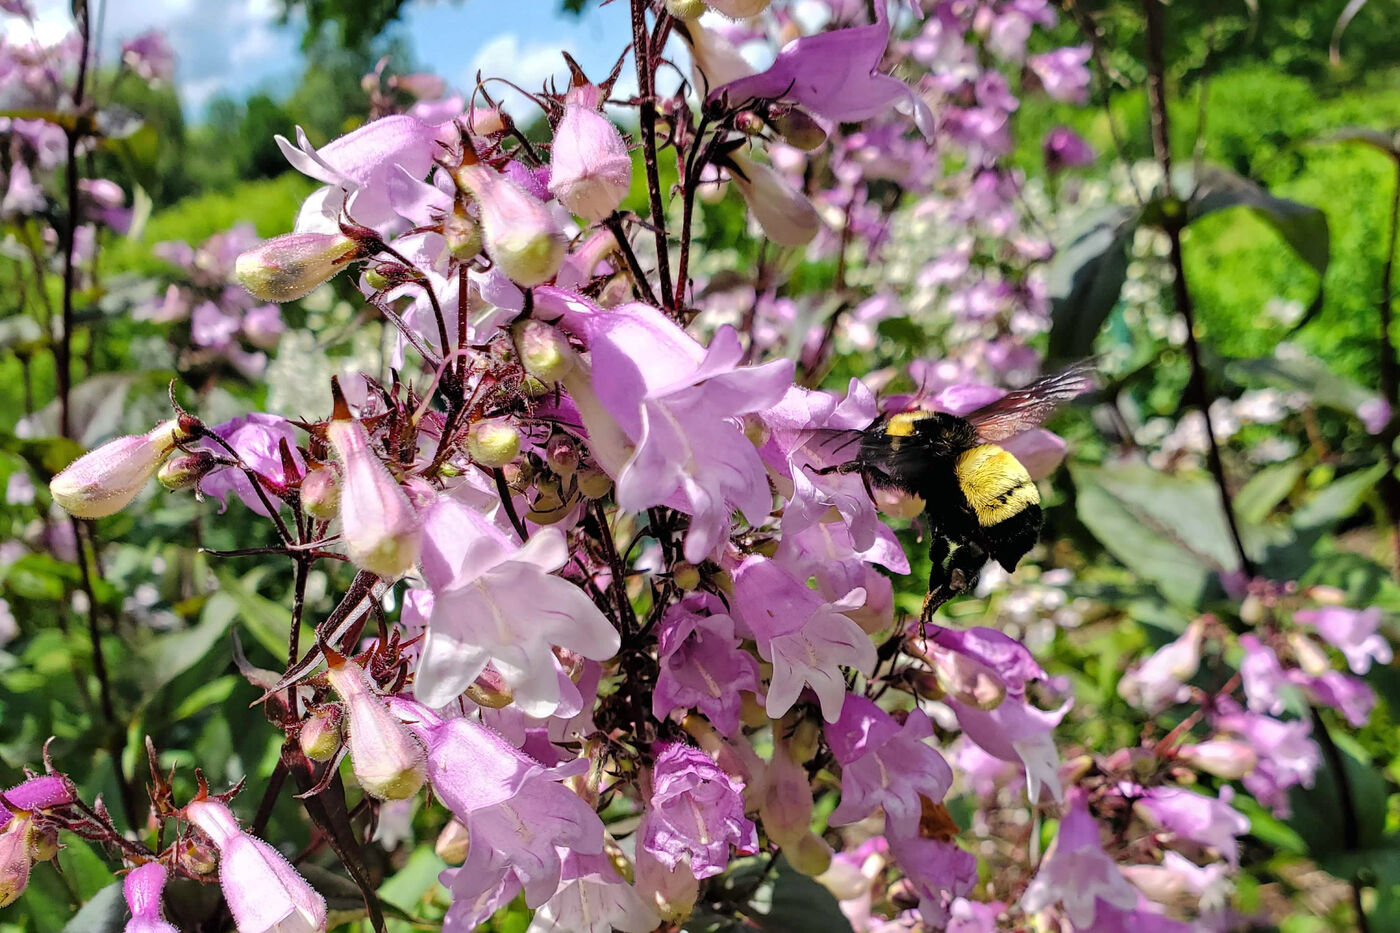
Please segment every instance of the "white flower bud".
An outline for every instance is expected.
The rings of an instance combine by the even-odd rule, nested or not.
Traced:
[[[490,257],[513,282],[524,287],[539,285],[554,277],[563,261],[568,241],[548,207],[513,181],[480,163],[464,165],[456,173],[457,180],[473,194],[480,206],[485,249]]]
[[[157,471],[179,441],[187,438],[175,419],[161,424],[147,434],[117,438],[80,457],[53,478],[49,485],[54,501],[77,518],[94,519],[114,514],[129,504]]]
[[[345,264],[362,252],[358,242],[343,234],[291,233],[271,239],[239,256],[235,265],[235,276],[241,285],[261,301],[284,302],[301,298],[336,275]]]

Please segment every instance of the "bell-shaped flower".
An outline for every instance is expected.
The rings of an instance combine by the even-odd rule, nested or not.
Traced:
[[[1081,167],[1092,164],[1097,156],[1095,150],[1079,135],[1073,130],[1064,126],[1056,126],[1049,131],[1043,140],[1042,147],[1043,160],[1048,172],[1053,175],[1065,169]]]
[[[1082,791],[1077,788],[1070,790],[1054,844],[1022,897],[1021,905],[1027,912],[1037,912],[1058,902],[1077,930],[1092,930],[1098,903],[1102,902],[1123,910],[1132,910],[1138,904],[1138,892],[1102,848],[1098,824],[1089,812]]]
[[[752,854],[758,850],[756,827],[744,814],[743,783],[721,770],[713,759],[698,749],[681,743],[671,743],[663,747],[656,758],[652,778],[652,793],[639,833],[639,845],[668,868],[674,868],[684,859],[696,878],[701,879],[722,873],[728,864],[731,844],[739,853]]]
[[[1204,628],[1204,622],[1197,620],[1191,623],[1180,637],[1155,652],[1134,670],[1127,673],[1120,679],[1118,688],[1120,695],[1134,705],[1149,712],[1156,712],[1173,703],[1182,702],[1190,696],[1185,684],[1199,669]]]
[[[551,781],[530,781],[514,798],[472,813],[467,821],[470,842],[466,860],[460,868],[446,870],[440,878],[453,894],[453,905],[448,914],[445,929],[472,929],[523,889],[527,906],[537,909],[557,893],[562,876],[562,854],[599,855],[604,850],[604,826],[592,808],[564,785]]]
[[[1237,780],[1252,772],[1258,764],[1258,756],[1250,745],[1244,742],[1225,739],[1212,739],[1205,742],[1183,745],[1177,750],[1176,759],[1189,767],[1229,780]]]
[[[1051,734],[1072,705],[1072,700],[1068,700],[1057,710],[1045,711],[1032,706],[1022,698],[1008,696],[996,708],[989,711],[966,705],[949,698],[948,705],[952,708],[965,735],[994,758],[1023,765],[1026,773],[1028,800],[1038,802],[1042,786],[1048,788],[1053,798],[1059,799],[1063,793],[1059,778],[1059,754]]]
[[[755,657],[742,649],[733,618],[726,613],[716,597],[701,595],[688,598],[667,613],[660,627],[658,657],[660,668],[652,700],[653,716],[662,721],[678,710],[696,709],[704,715],[725,735],[734,735],[738,727],[742,701],[741,692],[759,693],[759,672]]]
[[[1373,660],[1386,665],[1393,659],[1393,652],[1389,643],[1378,631],[1382,618],[1381,609],[1356,610],[1340,607],[1325,607],[1311,610],[1300,610],[1294,614],[1295,621],[1314,627],[1320,636],[1344,654],[1353,673],[1364,674],[1370,669]]]
[[[347,743],[355,778],[368,795],[383,800],[399,800],[413,796],[422,785],[426,774],[426,762],[424,749],[404,724],[391,712],[366,671],[354,661],[328,655],[326,678],[346,709]]]
[[[565,98],[564,112],[556,129],[550,153],[550,176],[549,189],[566,208],[589,223],[598,223],[617,209],[629,190],[632,178],[632,163],[625,144],[616,126],[601,111],[601,95],[598,86],[586,84],[571,88]]]
[[[559,269],[566,251],[567,239],[557,219],[540,199],[528,192],[513,180],[481,163],[464,165],[456,175],[479,203],[485,250],[492,260],[517,285],[528,287],[542,284],[552,278]]]
[[[868,635],[843,612],[864,604],[864,590],[853,590],[839,601],[827,602],[776,562],[755,554],[734,571],[735,603],[740,618],[754,638],[762,659],[772,662],[772,676],[764,706],[771,719],[784,715],[797,700],[804,687],[811,687],[818,699],[826,722],[836,722],[847,694],[842,667],[849,667],[868,675],[873,671],[877,653]]]
[[[1023,699],[1029,682],[1046,678],[1045,672],[1021,643],[999,631],[983,626],[960,630],[939,627],[923,644],[922,653],[929,660],[943,690],[960,703],[982,709],[994,709],[1006,695]]]
[[[123,881],[123,893],[131,916],[124,929],[124,933],[178,933],[178,928],[161,917],[161,899],[168,876],[167,868],[157,862],[147,862],[130,872]]]
[[[146,434],[115,438],[77,459],[50,480],[49,488],[55,502],[76,518],[94,519],[113,515],[130,504],[181,440],[187,437],[174,419],[159,425]]]
[[[784,46],[768,70],[713,87],[708,98],[726,97],[733,106],[753,99],[788,100],[837,123],[858,122],[879,116],[899,104],[912,109],[918,126],[927,138],[932,136],[935,128],[934,115],[906,83],[882,72],[881,63],[890,40],[891,28],[884,6],[876,4],[876,22],[868,25],[833,30],[795,39]]]
[[[322,933],[328,924],[326,902],[276,849],[262,840],[242,831],[226,805],[215,799],[194,800],[184,808],[187,819],[205,833],[219,851],[219,878],[225,899],[239,933]]]
[[[331,279],[348,263],[363,254],[363,249],[357,241],[341,233],[284,233],[238,256],[235,268],[235,278],[249,293],[260,300],[280,303],[300,299]]]
[[[919,900],[919,912],[925,924],[932,928],[955,929],[950,924],[949,908],[953,899],[971,894],[977,880],[977,858],[950,841],[887,831],[891,856],[903,871]]]
[[[590,340],[592,386],[603,406],[636,446],[617,478],[616,499],[623,510],[637,512],[662,503],[693,516],[683,544],[685,560],[697,565],[713,555],[727,538],[731,514],[736,508],[754,526],[766,518],[773,506],[764,466],[743,427],[743,416],[766,408],[778,401],[793,381],[793,361],[780,359],[760,366],[741,366],[744,353],[737,333],[729,326],[719,328],[707,350],[659,311],[646,305],[630,304],[611,311],[578,316]],[[566,382],[582,412],[583,402]],[[583,413],[592,437],[593,424]]]
[[[821,220],[810,200],[802,193],[784,181],[781,175],[770,166],[756,162],[736,150],[728,156],[733,166],[731,177],[767,238],[782,246],[801,247],[811,241],[821,229]]]
[[[341,466],[340,518],[342,535],[351,559],[357,566],[391,580],[399,577],[412,568],[419,555],[421,533],[418,518],[404,491],[372,449],[366,429],[360,421],[349,418],[347,410],[346,416],[333,419],[326,426],[326,435]]]
[[[783,737],[782,733],[785,722],[774,726],[774,745],[771,759],[762,776],[759,799],[760,820],[769,838],[784,850],[796,848],[810,832],[814,805],[810,779],[802,762],[798,761],[790,741]]]
[[[570,853],[565,858],[560,890],[537,910],[526,933],[611,933],[615,930],[621,933],[650,933],[659,923],[658,913],[643,901],[636,888],[620,877],[606,855],[581,855]]]
[[[211,431],[232,446],[247,467],[269,481],[274,488],[293,481],[295,476],[288,476],[281,454],[281,443],[285,441],[293,462],[298,470],[304,469],[304,459],[297,447],[297,434],[290,422],[280,416],[259,412],[254,412],[213,427]],[[254,492],[251,481],[243,470],[230,467],[210,473],[200,482],[200,489],[205,495],[221,500],[226,508],[229,494],[234,494],[251,510],[266,517],[267,512],[260,497]],[[204,448],[219,453],[218,446],[206,441]]]
[[[1217,728],[1236,734],[1245,742],[1256,756],[1256,766],[1243,776],[1244,787],[1263,805],[1271,808],[1276,815],[1285,818],[1291,814],[1288,790],[1295,786],[1312,787],[1321,761],[1321,751],[1311,737],[1312,725],[1308,719],[1284,720],[1240,709],[1231,702],[1223,702],[1217,707],[1222,713],[1213,720]]]
[[[863,819],[879,808],[885,811],[887,835],[902,834],[908,836],[916,835],[925,799],[935,804],[942,801],[952,784],[952,770],[937,750],[925,741],[933,735],[932,723],[922,709],[911,710],[902,725],[868,698],[852,693],[845,697],[840,717],[826,728],[827,741],[841,767],[841,801],[830,817],[831,825],[844,825]]]
[[[435,794],[459,819],[466,820],[471,813],[504,802],[515,796],[531,780],[551,780],[579,769],[574,766],[551,770],[509,742],[499,733],[474,719],[463,717],[444,718],[422,704],[404,697],[391,697],[388,702],[391,708],[427,750],[427,776]]]
[[[1185,839],[1215,849],[1233,868],[1238,866],[1239,853],[1237,837],[1249,831],[1250,820],[1231,806],[1233,790],[1227,785],[1221,789],[1218,798],[1175,787],[1165,786],[1146,788],[1129,786],[1124,789],[1124,795],[1134,798],[1134,809],[1152,824]]]
[[[434,602],[416,673],[414,692],[416,699],[435,709],[451,703],[491,664],[513,691],[516,706],[528,716],[543,717],[552,715],[561,700],[554,647],[563,647],[585,658],[600,661],[612,657],[620,646],[620,634],[579,587],[552,574],[570,560],[564,535],[553,526],[537,530],[523,547],[478,512],[443,496],[426,513],[424,571],[434,589]]]
[[[0,908],[6,907],[18,899],[27,887],[33,861],[30,842],[33,823],[31,814],[25,813],[17,817],[10,819],[0,832]]]
[[[1038,80],[1048,96],[1055,100],[1083,104],[1086,100],[1091,76],[1087,64],[1092,54],[1090,45],[1077,46],[1060,48],[1048,53],[1030,56],[1027,61],[1030,70]]]

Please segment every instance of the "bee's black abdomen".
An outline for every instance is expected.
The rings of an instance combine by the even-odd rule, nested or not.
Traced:
[[[1039,504],[1028,504],[1015,514],[995,524],[982,526],[982,533],[988,554],[1009,572],[1014,571],[1018,563],[1037,542],[1043,525],[1043,513]]]

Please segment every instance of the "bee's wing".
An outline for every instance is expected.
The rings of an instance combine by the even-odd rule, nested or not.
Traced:
[[[1085,360],[1045,377],[1021,389],[1010,392],[1001,398],[965,416],[976,429],[979,439],[993,443],[1001,442],[1021,432],[1037,426],[1061,404],[1093,388],[1093,360]]]

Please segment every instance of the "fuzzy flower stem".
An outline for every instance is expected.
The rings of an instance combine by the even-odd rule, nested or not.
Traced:
[[[665,219],[665,208],[659,174],[656,135],[656,120],[657,116],[653,78],[653,51],[646,24],[647,0],[631,0],[631,18],[633,34],[633,53],[636,65],[640,106],[640,124],[649,197],[651,220],[656,243],[657,265],[662,300],[667,311],[674,312],[676,307],[672,285]]]

